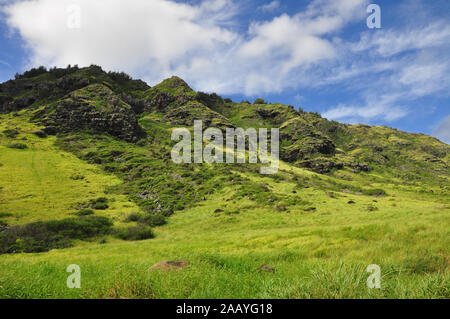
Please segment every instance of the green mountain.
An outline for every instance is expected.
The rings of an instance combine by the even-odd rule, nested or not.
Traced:
[[[449,297],[449,252],[450,146],[428,135],[407,133],[386,127],[344,124],[322,118],[319,114],[277,103],[266,103],[262,100],[236,103],[217,95],[194,91],[181,78],[173,77],[152,87],[123,73],[104,72],[98,65],[86,68],[34,69],[0,85],[0,272],[0,297],[143,297],[147,298],[200,297],[343,298],[362,297]],[[192,128],[195,120],[202,120],[204,127],[231,128],[280,128],[281,164],[278,174],[259,175],[259,164],[174,164],[171,159],[171,130],[180,127]],[[65,266],[78,263],[87,270],[87,287],[80,290],[65,289]],[[368,290],[365,284],[365,266],[378,263],[385,272],[383,289]],[[174,272],[147,270],[151,265],[164,260],[188,260],[190,267]],[[272,265],[257,272],[262,263]],[[18,276],[27,280],[13,281]]]

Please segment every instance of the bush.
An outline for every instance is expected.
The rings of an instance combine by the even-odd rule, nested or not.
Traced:
[[[101,197],[90,201],[90,207],[96,210],[104,210],[108,208],[109,207],[107,203],[107,198]]]
[[[388,194],[382,189],[367,189],[362,191],[363,194],[369,196],[385,196]]]
[[[147,215],[149,216],[144,216],[141,220],[142,223],[152,227],[161,226],[166,224],[167,223],[165,217],[160,215]]]
[[[108,72],[108,76],[113,80],[119,83],[126,83],[132,80],[131,76],[123,72]]]
[[[22,149],[26,149],[29,147],[25,144],[21,143],[15,143],[13,144],[7,145],[8,148],[15,149],[19,149],[24,150]]]
[[[123,240],[133,241],[134,240],[144,240],[154,238],[154,234],[151,228],[147,226],[145,226],[139,225],[139,226],[124,228],[117,229],[115,232],[114,236]]]
[[[47,72],[47,69],[43,66],[38,67],[40,68],[33,68],[30,70],[25,72],[21,75],[17,73],[16,72],[15,79],[27,78],[30,78],[38,76]]]
[[[15,138],[18,134],[19,136],[19,131],[15,129],[6,129],[8,130],[4,130],[3,132],[5,135],[6,136],[10,138]]]
[[[96,210],[105,210],[109,208],[108,204],[104,203],[96,203],[92,205],[92,208]]]
[[[91,209],[83,209],[79,211],[74,213],[75,215],[80,216],[87,216],[95,214],[93,213],[95,212]]]
[[[215,93],[209,94],[202,92],[198,92],[196,98],[197,101],[211,108],[213,108],[218,105],[222,105],[224,104],[224,100],[218,95]]]
[[[52,249],[70,247],[73,239],[86,239],[101,235],[107,234],[111,231],[112,223],[108,218],[96,216],[86,216],[88,217],[71,218],[67,219],[33,223],[11,227],[0,233],[0,254],[8,253],[33,252],[44,252]]]
[[[132,213],[127,217],[125,221],[128,222],[135,222],[149,226],[153,227],[165,225],[167,223],[165,217],[161,215],[152,214],[143,216],[143,215],[136,213]]]
[[[0,212],[0,218],[11,217],[13,216],[13,214],[5,212]]]
[[[139,222],[142,218],[143,217],[139,214],[137,213],[133,213],[129,215],[125,220],[125,222]]]
[[[253,104],[266,104],[265,100],[261,98],[257,98],[254,102]]]
[[[70,179],[75,180],[83,180],[85,177],[83,175],[79,174],[75,174],[71,176]]]
[[[48,136],[46,132],[42,130],[40,130],[33,133],[33,134],[40,138],[46,138]]]

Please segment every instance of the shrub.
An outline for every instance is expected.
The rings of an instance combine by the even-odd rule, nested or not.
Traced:
[[[15,144],[11,144],[6,147],[14,149],[19,149],[24,150],[22,149],[26,149],[29,147],[25,144],[21,143],[13,143]]]
[[[96,203],[92,205],[92,208],[96,210],[105,210],[109,208],[108,204],[104,203]]]
[[[13,216],[13,214],[5,212],[0,212],[0,218],[11,217]]]
[[[152,227],[161,226],[166,224],[167,223],[165,217],[161,215],[146,215],[148,216],[144,216],[141,220],[142,223]]]
[[[68,247],[72,246],[72,240],[77,239],[86,239],[101,235],[107,234],[111,231],[112,223],[108,218],[96,216],[86,216],[88,217],[71,218],[67,219],[33,223],[11,227],[0,233],[0,254],[8,253],[31,252],[44,252],[52,249]]]
[[[33,68],[30,70],[25,72],[21,75],[17,73],[16,72],[15,79],[27,78],[30,78],[38,76],[47,72],[47,69],[43,66],[41,66],[37,68]]]
[[[266,104],[265,100],[261,98],[257,98],[254,102],[253,104]]]
[[[108,76],[113,80],[119,83],[126,83],[132,80],[131,76],[123,72],[108,72]]]
[[[388,194],[382,189],[367,189],[362,191],[363,194],[369,196],[385,196]]]
[[[218,95],[215,93],[209,94],[202,92],[198,92],[196,98],[197,101],[211,108],[218,105],[222,105],[224,104],[224,100]]]
[[[75,211],[75,215],[80,216],[87,216],[95,214],[93,213],[95,212],[91,209],[83,209],[76,212]]]
[[[83,180],[85,177],[83,175],[79,174],[75,174],[71,176],[70,179],[75,180]]]
[[[96,210],[104,210],[108,208],[109,207],[107,203],[107,198],[101,197],[90,201],[90,207]]]
[[[137,213],[133,213],[129,215],[125,220],[125,222],[139,222],[142,218],[143,217],[139,214]]]
[[[4,130],[3,132],[5,135],[6,136],[10,138],[15,138],[18,134],[19,136],[19,131],[18,131],[15,129],[6,129],[8,130]]]
[[[154,234],[151,228],[147,226],[145,226],[139,225],[139,226],[124,228],[117,229],[115,232],[114,236],[123,240],[130,240],[128,241],[137,240],[143,240],[147,239],[154,238]]]
[[[42,130],[40,130],[33,133],[33,134],[40,138],[46,138],[48,136],[46,132]]]
[[[136,213],[132,213],[127,217],[125,221],[128,222],[135,222],[149,226],[153,227],[165,225],[167,223],[165,217],[161,215],[153,214],[143,216],[143,215]]]

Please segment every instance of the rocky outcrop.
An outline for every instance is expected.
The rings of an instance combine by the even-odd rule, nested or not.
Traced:
[[[302,161],[297,164],[298,168],[299,167],[307,168],[317,173],[324,174],[331,172],[334,169],[343,169],[344,165],[331,159],[325,158],[314,158],[316,159]]]
[[[295,143],[289,146],[282,149],[280,155],[282,159],[288,162],[294,162],[305,159],[309,159],[317,155],[335,155],[335,146],[333,142],[328,139],[324,137],[307,137],[298,139]]]
[[[126,141],[133,142],[139,139],[143,135],[142,130],[139,126],[136,116],[131,107],[120,99],[109,89],[102,85],[96,84],[75,92],[71,94],[68,98],[59,103],[54,111],[44,123],[47,127],[47,132],[52,130],[65,133],[75,131],[87,130],[93,132],[105,132]]]

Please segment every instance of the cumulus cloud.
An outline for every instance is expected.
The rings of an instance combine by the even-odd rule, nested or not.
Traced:
[[[44,65],[64,66],[70,64],[88,65],[94,63],[112,70],[122,70],[145,79],[152,84],[172,74],[180,75],[197,88],[224,94],[243,93],[250,95],[261,93],[279,92],[288,87],[297,85],[294,76],[322,62],[336,58],[335,44],[329,37],[357,17],[365,0],[312,1],[304,11],[294,15],[281,14],[268,21],[253,22],[245,33],[240,32],[235,17],[240,8],[236,1],[228,0],[205,1],[188,4],[165,0],[128,0],[126,6],[122,0],[37,0],[16,2],[3,8],[9,26],[20,34],[30,52],[29,66]],[[73,4],[80,6],[80,28],[68,28],[68,20],[73,18],[74,11],[66,11]],[[275,8],[276,2],[269,3],[271,8]]]
[[[3,9],[8,16],[7,21],[12,28],[19,31],[31,53],[30,65],[56,65],[61,66],[77,63],[81,65],[99,64],[109,69],[125,70],[135,74],[144,67],[152,79],[166,75],[170,75],[174,64],[191,62],[189,58],[199,52],[203,54],[216,50],[222,45],[232,43],[236,37],[235,33],[210,22],[215,21],[215,13],[228,3],[218,0],[197,7],[163,0],[146,1],[142,0],[130,0],[125,4],[119,0],[100,0],[96,1],[82,0],[39,0],[19,2]],[[79,13],[80,27],[70,28],[68,24],[73,15]],[[79,10],[70,10],[74,5],[78,6]],[[211,17],[210,21],[204,17]]]
[[[433,133],[434,135],[442,141],[448,144],[450,144],[450,115],[448,115],[435,129]]]

